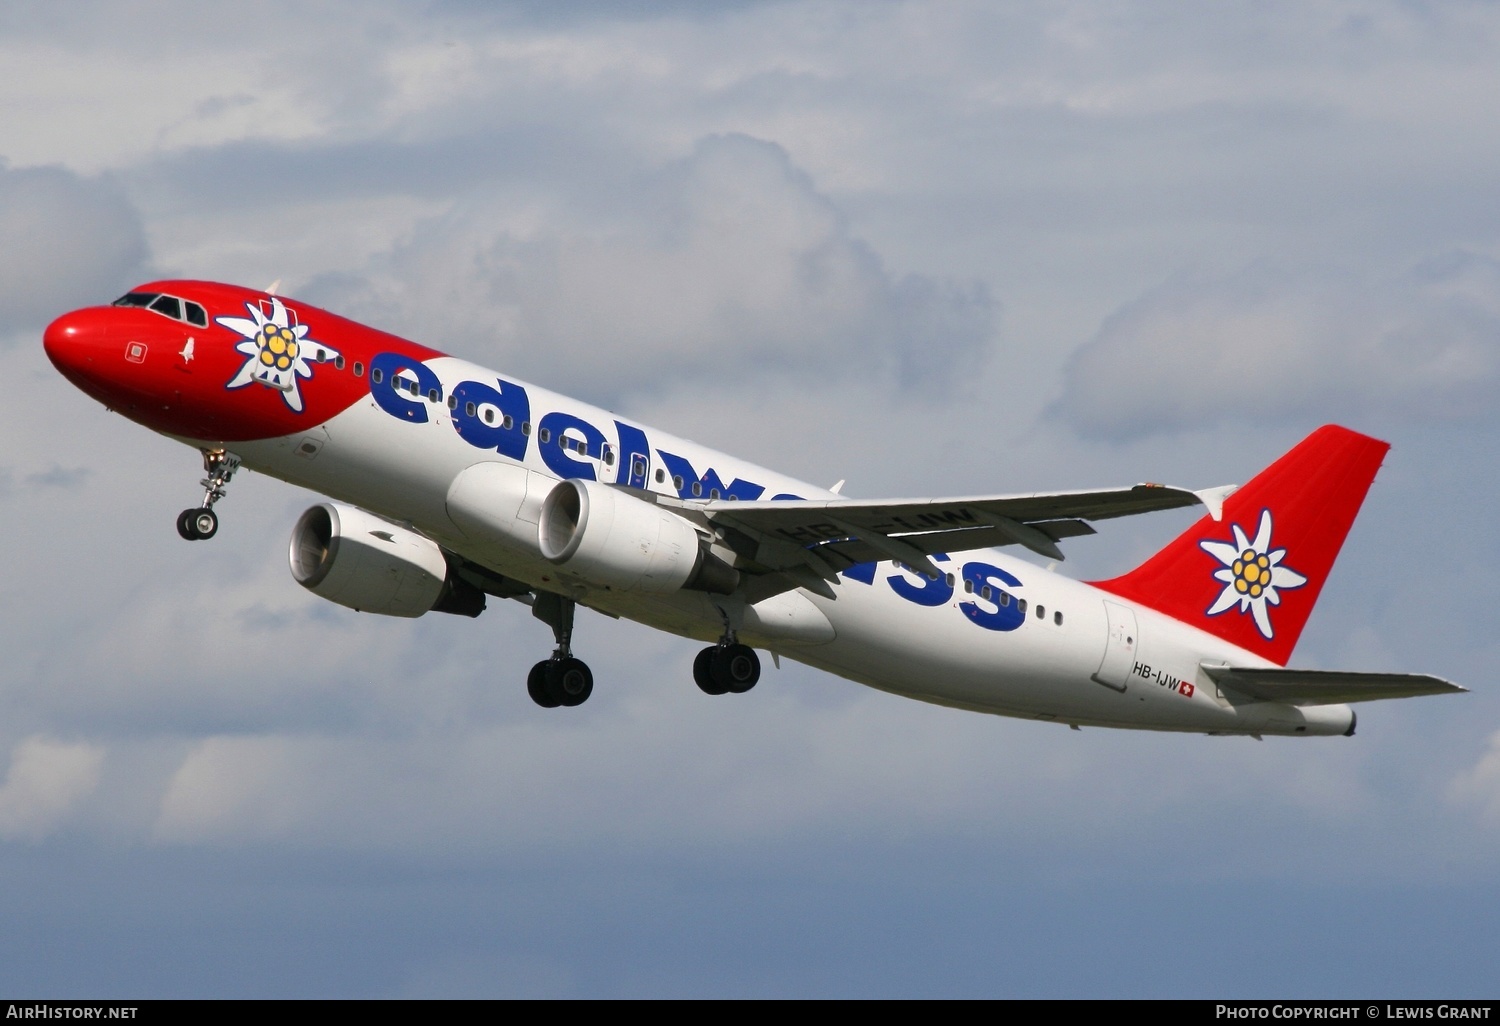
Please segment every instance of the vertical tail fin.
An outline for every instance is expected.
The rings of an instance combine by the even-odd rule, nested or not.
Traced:
[[[1206,516],[1135,570],[1094,586],[1161,612],[1285,666],[1387,450],[1389,444],[1331,424],[1317,430],[1225,500],[1220,522]]]

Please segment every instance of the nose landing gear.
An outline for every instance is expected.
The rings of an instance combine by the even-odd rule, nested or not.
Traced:
[[[186,540],[205,540],[214,536],[218,528],[218,518],[213,509],[214,504],[225,496],[228,483],[241,463],[240,458],[221,449],[201,450],[206,477],[199,483],[206,489],[201,507],[182,511],[177,518],[177,529],[180,536]]]

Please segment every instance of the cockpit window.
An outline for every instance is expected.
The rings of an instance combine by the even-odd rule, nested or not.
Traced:
[[[181,300],[168,295],[159,295],[151,304],[149,308],[154,311],[179,320],[183,320]]]
[[[190,324],[196,327],[207,327],[209,322],[205,308],[200,304],[164,294],[148,292],[130,292],[113,302],[113,306],[146,308],[170,318]]]

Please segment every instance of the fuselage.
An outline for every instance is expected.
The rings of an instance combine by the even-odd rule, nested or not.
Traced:
[[[723,613],[715,596],[693,589],[658,595],[600,589],[568,576],[525,540],[548,486],[571,477],[694,502],[841,498],[833,493],[567,397],[301,303],[227,285],[161,280],[132,293],[177,302],[89,308],[62,317],[46,332],[48,355],[72,382],[112,410],[195,448],[228,450],[252,469],[410,526],[450,552],[533,589],[568,594],[587,606],[684,636],[712,641],[722,631]],[[811,590],[786,591],[746,608],[741,636],[746,642],[885,691],[965,709],[1072,724],[1223,733],[1340,734],[1350,730],[1353,715],[1346,705],[1302,707],[1226,697],[1200,667],[1206,662],[1265,667],[1266,660],[1177,620],[995,549],[935,555],[936,579],[892,562],[863,563],[842,572],[829,597]],[[503,535],[481,533],[452,515],[452,494],[465,472],[484,462],[524,467],[536,483],[517,513],[520,530]]]

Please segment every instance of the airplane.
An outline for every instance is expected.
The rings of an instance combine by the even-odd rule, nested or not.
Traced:
[[[1193,490],[1156,484],[1067,492],[927,499],[858,500],[763,468],[568,397],[267,291],[185,279],[141,284],[111,304],[67,312],[44,330],[45,352],[67,380],[111,410],[200,451],[205,472],[201,503],[180,513],[176,530],[188,541],[213,538],[229,481],[241,466],[332,497],[303,512],[290,535],[292,577],[316,595],[355,610],[408,618],[435,611],[477,617],[491,598],[518,600],[553,631],[555,650],[527,673],[528,695],[543,708],[580,706],[593,692],[593,672],[573,651],[577,605],[708,643],[693,661],[693,680],[708,695],[749,692],[759,681],[761,649],[884,691],[950,707],[1070,725],[1253,736],[1353,735],[1358,701],[1466,691],[1433,675],[1288,669],[1290,656],[1389,445],[1334,424],[1318,429],[1242,487]],[[1055,572],[1064,539],[1094,533],[1094,521],[1199,505],[1205,515],[1135,570],[1109,580],[1080,583]],[[1003,551],[1016,546],[1054,562],[1046,568]]]

